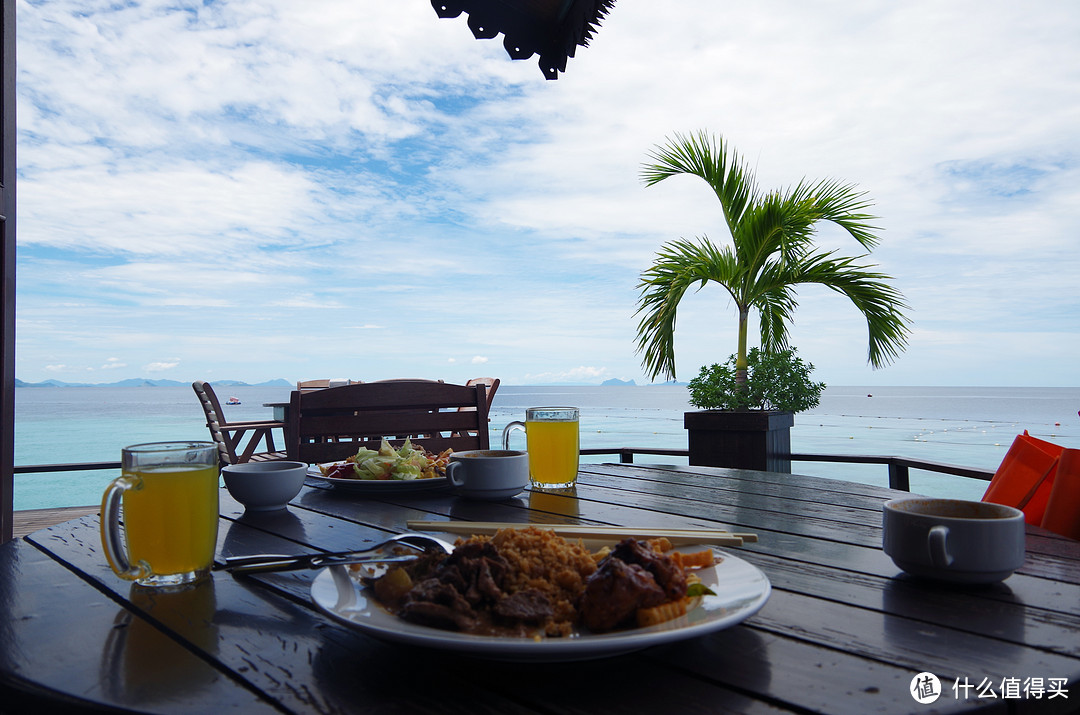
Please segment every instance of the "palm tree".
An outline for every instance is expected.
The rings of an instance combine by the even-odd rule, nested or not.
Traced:
[[[854,187],[829,180],[811,184],[804,180],[790,190],[761,193],[744,161],[719,138],[700,132],[686,136],[678,134],[648,154],[650,162],[642,166],[641,178],[647,187],[678,174],[697,176],[706,181],[718,197],[732,245],[718,246],[707,238],[673,240],[664,245],[651,266],[641,274],[637,352],[643,354],[643,365],[652,380],[663,373],[669,380],[675,377],[674,332],[678,305],[689,288],[713,282],[725,287],[738,309],[738,349],[736,357],[736,385],[745,388],[747,360],[747,327],[751,309],[759,311],[761,349],[771,354],[788,348],[788,325],[797,306],[796,287],[801,284],[821,284],[848,297],[866,319],[869,336],[868,361],[875,369],[889,364],[906,348],[910,322],[902,312],[908,308],[901,293],[887,282],[893,279],[857,261],[866,256],[846,257],[817,249],[813,243],[816,225],[823,220],[841,227],[868,252],[878,244],[865,196]]]

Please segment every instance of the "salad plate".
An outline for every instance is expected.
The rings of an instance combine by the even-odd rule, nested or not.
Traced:
[[[424,491],[449,486],[447,477],[439,477],[423,479],[401,480],[396,479],[382,480],[347,479],[328,477],[323,475],[318,465],[311,465],[308,470],[308,476],[331,484],[336,488],[362,493],[394,493]],[[329,463],[322,466],[330,466]]]
[[[603,658],[708,634],[734,626],[758,612],[768,599],[772,589],[767,576],[756,567],[733,555],[713,549],[722,560],[712,567],[695,571],[715,595],[702,595],[700,604],[685,615],[662,624],[643,628],[632,628],[599,634],[580,632],[565,638],[541,638],[477,635],[437,629],[409,622],[391,613],[375,600],[374,595],[354,578],[346,567],[335,566],[324,569],[314,580],[311,587],[312,600],[321,611],[343,624],[377,638],[395,643],[424,647],[480,657],[529,662],[557,662]],[[708,548],[699,546],[686,551]]]

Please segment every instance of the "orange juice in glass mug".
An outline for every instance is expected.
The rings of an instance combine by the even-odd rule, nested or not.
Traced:
[[[515,421],[507,425],[503,432],[504,449],[509,449],[510,434],[516,430],[525,430],[529,459],[530,480],[534,486],[548,489],[573,487],[576,482],[579,454],[579,409],[571,407],[538,407],[526,409],[526,422]]]
[[[107,560],[118,576],[147,586],[171,586],[191,583],[208,575],[213,562],[217,539],[219,475],[217,447],[209,442],[142,443],[122,450],[122,475],[108,486],[103,499],[101,521],[102,540]],[[123,526],[126,548],[121,545],[119,519],[121,502],[123,507]]]

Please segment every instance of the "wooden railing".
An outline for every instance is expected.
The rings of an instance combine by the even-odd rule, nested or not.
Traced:
[[[941,463],[890,456],[842,455],[792,453],[789,458],[794,462],[801,461],[887,465],[890,488],[910,492],[909,469],[916,469],[988,481],[994,476],[992,471]],[[580,450],[582,455],[618,455],[620,463],[634,463],[634,455],[648,455],[678,457],[688,457],[688,449],[621,447],[617,448],[584,448]],[[14,473],[34,473],[120,469],[120,462],[94,462],[87,463],[32,465],[14,466]]]
[[[920,469],[933,472],[989,481],[995,472],[955,465],[891,456],[842,455],[792,453],[790,457],[791,462],[803,461],[887,465],[890,488],[910,492],[909,469]],[[594,455],[617,454],[621,463],[634,463],[634,455],[688,456],[688,450],[682,449],[622,447],[624,448],[585,448],[580,450],[582,455]]]
[[[792,453],[791,461],[804,461],[835,462],[865,464],[883,464],[888,466],[889,482],[891,488],[910,492],[909,469],[916,469],[988,481],[994,476],[994,471],[966,467],[955,465],[891,456],[839,455],[800,454]]]
[[[647,455],[676,456],[688,456],[688,450],[675,448],[645,448],[624,447],[620,448],[584,448],[580,449],[580,454],[585,455],[597,455],[618,454],[620,463],[634,463],[634,456],[638,454]]]
[[[121,461],[110,462],[72,463],[67,464],[17,465],[14,468],[14,473],[46,473],[76,471],[86,471],[110,469],[121,469]]]

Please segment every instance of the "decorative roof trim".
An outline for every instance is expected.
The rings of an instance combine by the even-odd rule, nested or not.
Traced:
[[[602,20],[615,4],[615,0],[431,0],[431,4],[440,18],[456,18],[463,12],[468,13],[468,25],[476,39],[492,39],[500,34],[504,35],[503,45],[512,60],[527,59],[535,54],[539,55],[539,67],[547,79],[557,79],[560,72],[565,72],[568,58],[574,56],[578,46],[586,47],[598,29]]]

